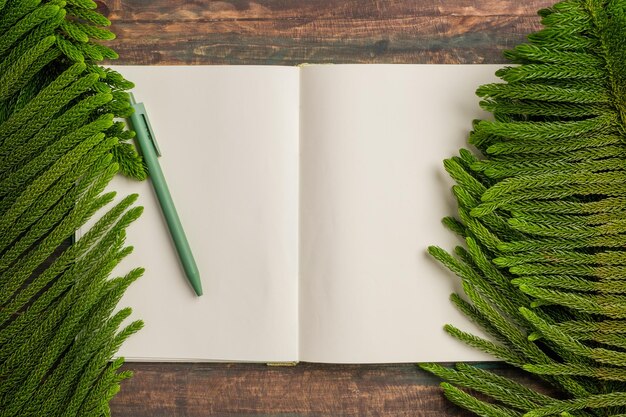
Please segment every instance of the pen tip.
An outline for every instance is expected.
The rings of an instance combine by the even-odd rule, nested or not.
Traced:
[[[202,296],[203,294],[203,290],[199,279],[192,283],[192,286],[197,296]]]

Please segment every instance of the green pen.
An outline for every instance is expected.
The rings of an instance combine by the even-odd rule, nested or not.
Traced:
[[[157,158],[161,155],[143,103],[137,103],[131,92],[130,99],[134,112],[130,117],[131,124],[136,134],[136,138],[139,148],[147,167],[149,176],[153,186],[174,243],[186,276],[197,296],[201,296],[203,292],[198,269],[170,193],[163,173]]]

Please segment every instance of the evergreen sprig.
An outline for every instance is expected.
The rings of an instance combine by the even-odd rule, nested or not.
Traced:
[[[106,27],[111,23],[96,10],[96,4],[89,0],[0,0],[0,416],[109,416],[108,402],[131,373],[118,371],[124,359],[112,359],[122,342],[142,326],[141,321],[126,323],[131,309],[114,310],[126,288],[142,275],[143,269],[136,269],[121,277],[108,278],[112,271],[133,249],[124,245],[125,228],[141,214],[142,208],[133,206],[137,195],[128,196],[107,211],[83,237],[70,245],[64,245],[86,221],[113,200],[115,192],[103,192],[117,171],[138,179],[146,178],[143,163],[132,145],[127,142],[134,134],[113,119],[127,116],[132,112],[127,91],[133,85],[116,72],[99,66],[98,61],[117,58],[116,52],[96,42],[114,38]]]
[[[556,396],[547,395],[486,370],[460,363],[454,370],[435,364],[421,364],[422,368],[447,380],[442,385],[446,398],[480,416],[528,416],[569,415],[626,416],[626,220],[626,152],[624,147],[626,131],[626,0],[565,0],[539,12],[544,29],[529,36],[529,42],[504,53],[516,66],[505,67],[496,73],[504,82],[481,86],[476,92],[482,99],[481,106],[494,115],[495,121],[475,121],[469,140],[476,151],[461,150],[460,155],[444,162],[445,167],[457,184],[452,189],[458,203],[459,217],[443,219],[446,226],[465,240],[467,246],[455,248],[455,256],[435,246],[428,249],[432,256],[461,278],[465,295],[452,294],[453,303],[492,337],[490,341],[447,325],[446,331],[462,342],[486,352],[542,379]]]

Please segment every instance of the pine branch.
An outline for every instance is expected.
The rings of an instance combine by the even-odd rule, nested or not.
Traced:
[[[108,403],[129,373],[119,369],[124,360],[112,360],[121,343],[143,325],[138,320],[123,328],[123,322],[130,314],[128,307],[113,313],[126,288],[142,274],[143,269],[136,269],[121,277],[111,279],[109,275],[133,249],[124,245],[125,230],[143,211],[133,206],[137,196],[128,196],[114,207],[104,210],[116,194],[103,192],[118,169],[136,178],[145,178],[145,169],[141,159],[128,141],[134,134],[113,119],[128,116],[132,111],[126,91],[134,86],[117,73],[99,66],[98,61],[118,57],[113,50],[96,42],[115,37],[106,27],[111,23],[95,10],[96,4],[88,0],[0,0],[0,417],[19,416],[102,415],[108,413]],[[52,258],[62,244],[100,210],[99,219],[83,237]]]
[[[451,298],[465,315],[484,329],[496,342],[484,340],[448,325],[444,328],[456,338],[538,376],[557,391],[558,399],[462,364],[454,371],[434,365],[422,365],[425,369],[458,386],[473,389],[484,395],[478,398],[447,383],[443,385],[445,396],[478,415],[490,416],[529,415],[626,415],[626,345],[624,341],[626,308],[626,225],[623,214],[626,210],[626,153],[623,147],[626,116],[626,4],[625,0],[566,0],[540,12],[544,29],[528,37],[529,42],[504,53],[516,65],[497,71],[504,82],[481,86],[477,91],[483,108],[493,113],[495,121],[475,121],[469,141],[482,155],[469,159],[467,150],[443,163],[456,183],[453,190],[459,206],[459,219],[445,218],[443,224],[466,239],[467,249],[455,248],[456,257],[436,247],[428,251],[461,279],[469,303],[456,294]]]

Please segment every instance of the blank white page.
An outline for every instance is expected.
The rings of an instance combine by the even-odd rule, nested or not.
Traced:
[[[300,359],[304,361],[363,363],[431,361],[484,360],[488,357],[457,342],[442,331],[443,323],[452,323],[462,328],[473,329],[448,301],[449,293],[460,290],[457,278],[426,255],[427,246],[434,244],[450,249],[460,242],[439,222],[443,216],[455,214],[456,207],[450,191],[451,182],[443,169],[442,159],[456,155],[459,148],[465,146],[472,119],[487,117],[480,109],[474,91],[479,85],[497,80],[493,74],[499,65],[340,65],[336,66],[305,66],[301,73],[301,146]]]
[[[150,183],[116,178],[111,187],[122,194],[141,193],[140,203],[146,208],[143,216],[129,228],[127,242],[136,249],[117,271],[125,272],[137,265],[146,267],[146,275],[130,287],[119,305],[134,307],[133,317],[145,320],[145,328],[128,339],[118,354],[131,359],[156,360],[203,360],[280,361],[297,360],[298,350],[298,194],[299,76],[297,67],[222,67],[218,66],[170,67],[113,67],[136,83],[135,98],[145,104],[162,153],[160,162],[200,271],[204,292],[203,297],[196,297],[185,277]]]

